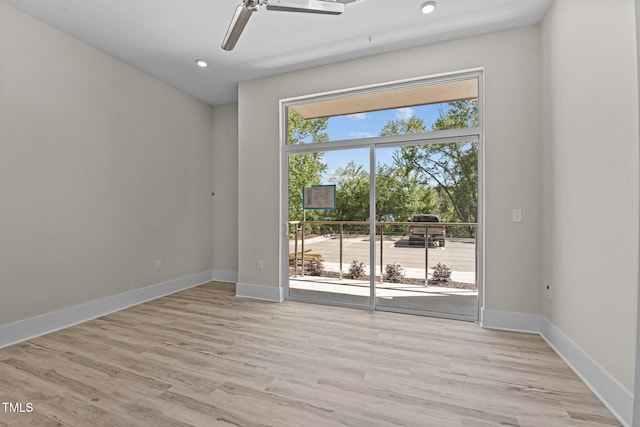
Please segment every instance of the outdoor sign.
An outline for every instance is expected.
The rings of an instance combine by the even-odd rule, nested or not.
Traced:
[[[336,209],[336,185],[314,185],[312,186],[303,188],[303,210],[310,210],[315,209],[318,210],[332,210]]]

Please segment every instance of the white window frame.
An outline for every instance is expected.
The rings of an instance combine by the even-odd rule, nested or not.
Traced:
[[[280,247],[280,281],[283,285],[283,297],[288,300],[310,302],[321,301],[289,296],[289,280],[288,261],[289,257],[288,224],[288,154],[338,150],[356,148],[370,148],[370,233],[371,241],[375,241],[376,228],[375,223],[375,174],[376,167],[375,148],[411,145],[424,145],[467,140],[478,140],[478,207],[476,280],[478,288],[478,318],[480,318],[484,302],[484,212],[484,104],[483,68],[433,76],[429,76],[350,89],[285,99],[280,100],[280,136],[281,164],[280,215],[282,228]],[[478,80],[478,126],[470,128],[430,131],[421,133],[389,136],[378,136],[336,141],[289,145],[287,140],[288,132],[288,108],[296,105],[374,93],[384,91],[390,91],[428,85],[446,83],[474,78]],[[377,308],[375,302],[375,277],[371,274],[369,310],[385,310],[389,308]],[[370,249],[370,260],[376,260],[376,244],[371,244]],[[329,305],[345,305],[357,308],[364,307],[325,301],[320,302]],[[407,312],[401,309],[392,311]]]

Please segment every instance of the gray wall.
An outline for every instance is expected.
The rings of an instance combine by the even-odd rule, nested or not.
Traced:
[[[0,291],[0,325],[207,270],[212,269],[212,108],[165,84],[0,2]],[[155,259],[162,259],[162,270],[155,270]]]
[[[551,300],[543,294],[543,315],[631,393],[634,373],[638,246],[638,112],[635,14],[633,0],[608,1],[606,7],[593,0],[559,0],[551,6],[541,26],[545,94],[542,105],[544,158],[543,165],[544,210],[543,279],[552,289]]]
[[[231,104],[213,108],[214,143],[213,148],[213,190],[216,194],[213,198],[213,257],[214,279],[233,282],[237,281],[238,261],[238,123],[238,104]]]

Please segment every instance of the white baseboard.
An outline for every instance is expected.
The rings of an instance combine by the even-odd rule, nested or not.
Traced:
[[[213,272],[209,270],[202,272],[182,277],[120,294],[92,301],[5,325],[0,326],[0,348],[15,344],[53,332],[133,306],[164,296],[212,281]]]
[[[633,407],[633,395],[558,328],[542,316],[537,314],[509,312],[482,309],[481,326],[485,328],[539,334],[592,391],[625,427],[631,426]]]
[[[238,279],[238,272],[236,271],[214,270],[213,271],[213,280],[215,281],[233,283],[237,283]]]
[[[539,334],[540,330],[540,315],[531,313],[510,312],[494,310],[488,310],[483,308],[482,310],[480,323],[483,328]]]
[[[632,421],[633,405],[633,395],[628,391],[613,377],[558,328],[546,319],[542,317],[540,334],[555,351],[596,395],[618,419],[625,426],[630,426]]]
[[[633,395],[559,329],[546,319],[538,314],[510,312],[482,309],[481,326],[487,328],[540,334],[547,342],[621,422],[625,426],[630,426],[632,421]],[[21,342],[161,297],[215,280],[232,282],[237,281],[237,273],[209,270],[146,287],[67,308],[9,324],[0,326],[0,348]],[[284,301],[283,288],[250,284],[236,283],[236,296],[239,297],[278,302]]]
[[[281,287],[277,287],[249,284],[237,283],[236,288],[236,296],[239,297],[246,298],[269,301],[278,302],[284,301],[283,291]]]

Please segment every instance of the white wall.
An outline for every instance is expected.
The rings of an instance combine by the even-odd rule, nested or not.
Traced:
[[[553,3],[542,24],[543,63],[545,95],[543,100],[544,156],[543,168],[544,208],[543,280],[552,287],[551,301],[543,295],[543,313],[546,319],[561,331],[628,391],[633,390],[637,288],[638,242],[638,112],[635,14],[633,0],[617,0],[606,4],[593,0],[560,0]]]
[[[212,189],[212,108],[179,91],[0,2],[0,325],[212,269]],[[162,270],[155,270],[155,261],[162,260]]]
[[[239,283],[266,287],[269,292],[283,284],[279,266],[280,216],[279,99],[378,83],[481,67],[485,68],[486,203],[486,258],[485,307],[493,310],[532,313],[540,313],[540,215],[541,195],[539,181],[539,162],[541,154],[539,143],[539,40],[537,27],[524,28],[412,49],[241,83],[239,87],[239,244]],[[511,223],[511,208],[522,208],[524,222],[517,224]],[[257,259],[264,259],[264,271],[255,269]],[[260,222],[254,222],[259,213]]]
[[[215,195],[213,199],[213,257],[214,278],[218,280],[236,282],[238,266],[238,128],[238,104],[223,105],[213,108],[213,128],[214,132],[213,141],[213,191]]]

